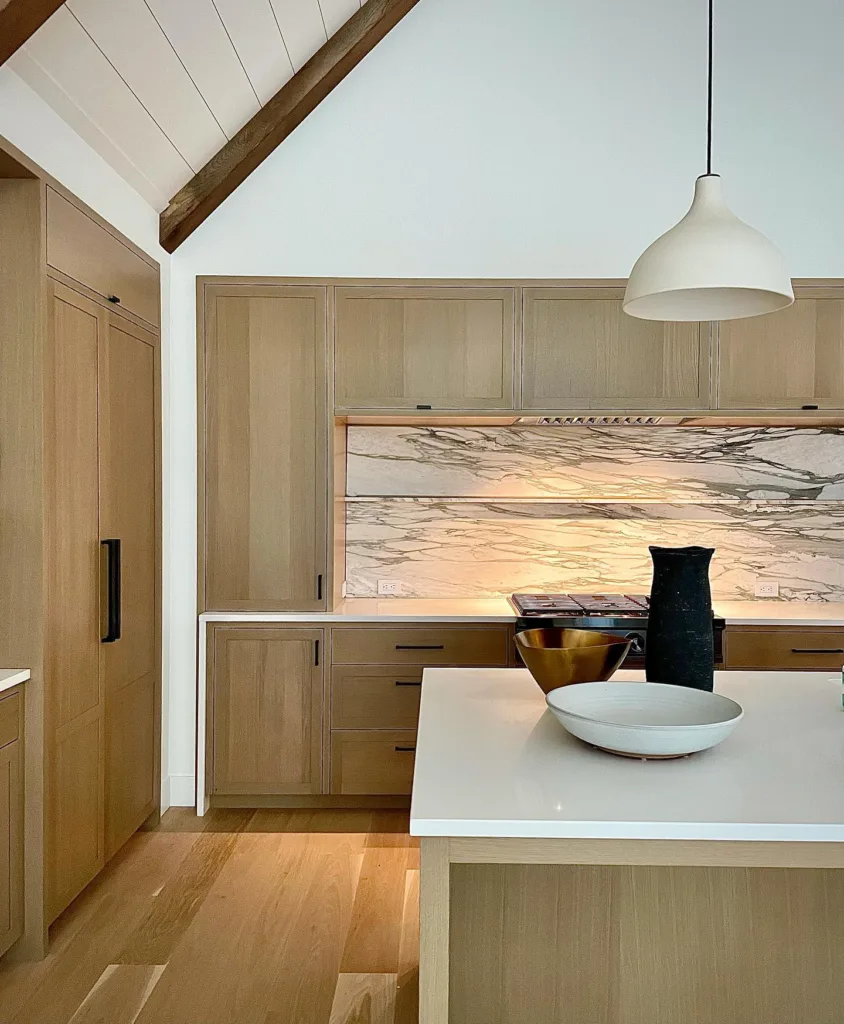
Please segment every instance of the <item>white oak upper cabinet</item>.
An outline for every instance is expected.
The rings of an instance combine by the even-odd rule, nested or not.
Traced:
[[[515,289],[510,287],[458,286],[448,287],[376,287],[352,286],[335,288],[335,406],[340,409],[513,410],[514,404]]]
[[[769,315],[719,323],[718,328],[718,346],[717,405],[722,409],[763,408],[767,409],[844,408],[844,295],[841,288],[795,288],[796,300],[792,306]]]
[[[622,312],[623,287],[560,287],[527,288],[523,289],[522,409],[531,410],[564,411],[570,409],[647,410],[709,408],[709,326],[696,323],[659,323],[632,318]]]

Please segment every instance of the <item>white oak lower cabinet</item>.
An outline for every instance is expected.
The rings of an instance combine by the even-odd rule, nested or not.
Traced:
[[[23,928],[23,789],[22,756],[23,697],[19,687],[0,694],[0,957],[21,936]]]
[[[829,629],[817,627],[728,627],[725,634],[725,668],[731,669],[802,671],[808,670],[827,671],[841,671],[844,660],[844,629]]]
[[[411,791],[422,676],[425,666],[508,666],[513,633],[509,625],[392,624],[388,627],[346,623],[341,626],[213,623],[208,636],[210,775],[207,781],[212,796],[248,804],[249,798],[286,797],[352,797],[407,796]]]

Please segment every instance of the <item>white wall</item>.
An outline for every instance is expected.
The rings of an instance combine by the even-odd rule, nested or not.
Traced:
[[[163,423],[163,506],[169,508],[170,461],[169,456],[169,383],[171,376],[167,369],[171,354],[169,341],[170,257],[158,244],[158,214],[136,191],[7,66],[0,69],[0,134],[160,263],[162,290],[162,364],[165,368],[162,399]],[[162,779],[162,805],[165,809],[170,803],[168,720],[169,667],[169,579],[164,576]],[[164,558],[167,565],[169,547],[169,521],[165,513],[164,532]],[[191,728],[190,722],[180,729]]]
[[[195,275],[204,274],[407,276],[625,276],[638,253],[687,209],[695,176],[704,170],[705,80],[705,3],[701,0],[642,0],[637,4],[535,0],[424,0],[326,101],[176,253],[172,260],[171,543],[171,771],[185,776],[193,770],[195,619]],[[794,276],[844,276],[844,189],[840,188],[844,140],[838,126],[844,71],[839,51],[844,32],[844,7],[835,0],[805,0],[797,10],[785,0],[745,0],[716,4],[715,161],[732,208],[783,246]]]

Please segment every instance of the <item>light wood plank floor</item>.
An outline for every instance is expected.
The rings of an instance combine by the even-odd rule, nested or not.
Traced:
[[[407,835],[408,813],[403,811],[250,811],[217,809],[200,820],[185,808],[173,808],[154,832],[138,833],[52,927],[49,957],[37,964],[0,965],[0,1024],[417,1024],[419,844]]]

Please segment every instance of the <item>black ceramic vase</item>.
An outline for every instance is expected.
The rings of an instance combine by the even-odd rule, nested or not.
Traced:
[[[712,691],[714,671],[714,641],[709,568],[714,549],[695,546],[677,548],[649,547],[653,562],[653,575],[648,622],[645,665],[646,679],[651,682],[668,683]]]

